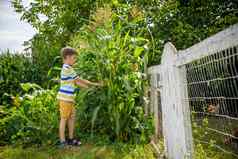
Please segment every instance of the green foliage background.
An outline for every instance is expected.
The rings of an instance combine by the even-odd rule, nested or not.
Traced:
[[[57,103],[54,97],[58,86],[51,80],[59,77],[59,73],[62,61],[59,57],[59,52],[62,47],[69,45],[76,48],[79,52],[78,61],[75,68],[81,77],[94,81],[103,80],[105,84],[103,88],[92,88],[88,90],[80,90],[77,97],[78,119],[78,126],[77,133],[82,132],[96,134],[108,134],[108,138],[112,141],[116,140],[135,143],[143,143],[148,142],[153,131],[152,117],[144,117],[143,107],[144,103],[143,98],[145,88],[148,84],[146,80],[146,68],[152,65],[159,64],[164,44],[169,40],[179,49],[184,49],[238,22],[238,5],[236,0],[228,0],[224,1],[216,0],[114,0],[70,0],[66,1],[60,0],[36,0],[27,7],[23,6],[21,0],[12,0],[12,4],[16,11],[22,15],[22,20],[27,21],[37,30],[37,34],[25,43],[26,52],[30,52],[30,55],[6,53],[0,54],[0,114],[2,118],[0,122],[0,130],[1,144],[15,144],[19,142],[26,145],[32,143],[42,144],[42,140],[50,144],[57,138]],[[32,85],[30,91],[21,84],[27,82],[38,83],[39,87]],[[34,94],[41,87],[48,90]],[[35,97],[29,99],[26,93]],[[45,16],[44,20],[39,17]],[[53,123],[50,127],[48,123]]]

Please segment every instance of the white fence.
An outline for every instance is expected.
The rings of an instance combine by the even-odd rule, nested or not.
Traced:
[[[208,99],[214,100],[219,98],[230,100],[228,96],[224,97],[224,94],[208,95],[211,91],[217,91],[217,89],[211,88],[210,83],[217,80],[224,82],[230,77],[233,79],[238,79],[238,74],[233,75],[229,74],[227,78],[223,72],[221,76],[215,78],[215,74],[222,72],[224,66],[228,66],[229,62],[225,64],[223,59],[227,60],[230,57],[238,57],[238,24],[236,24],[223,31],[222,31],[187,49],[177,51],[173,44],[167,42],[164,48],[161,64],[157,66],[150,67],[148,71],[151,76],[150,81],[151,86],[150,93],[150,107],[153,111],[155,116],[156,134],[157,135],[162,131],[167,157],[170,159],[175,159],[192,158],[193,154],[194,140],[192,136],[191,115],[191,111],[193,111],[194,99],[198,99],[204,102],[205,104],[196,107],[203,107],[202,113],[215,116],[232,116],[228,114],[223,115],[220,111],[215,114],[214,111],[206,112],[209,108],[207,107]],[[191,65],[198,66],[200,70],[196,70],[192,73],[188,71],[188,65],[196,61],[198,61],[205,58],[210,59],[210,61],[206,62],[202,61]],[[201,70],[201,66],[216,68],[214,69],[216,73],[208,79],[207,70]],[[238,58],[230,60],[231,63],[233,60],[234,69],[238,71]],[[189,76],[204,76],[204,79],[198,77],[195,81],[188,81]],[[223,132],[223,134],[233,137],[231,131],[225,132],[213,129],[218,132]],[[192,86],[195,83],[205,83],[206,85],[202,87]],[[238,111],[234,113],[236,116],[231,118],[237,119],[238,115]],[[221,67],[216,63],[214,63],[220,60]],[[238,94],[233,94],[233,100],[235,95],[238,100]],[[215,83],[216,88],[220,86]],[[196,91],[201,93],[191,93]],[[162,115],[162,121],[161,119],[160,110]],[[204,96],[199,95],[204,93]],[[229,84],[230,85],[235,84],[233,83]],[[224,90],[220,90],[221,93]]]

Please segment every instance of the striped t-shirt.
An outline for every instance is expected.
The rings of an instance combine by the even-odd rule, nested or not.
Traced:
[[[57,99],[71,102],[75,102],[74,100],[75,96],[74,94],[76,87],[74,80],[77,78],[78,78],[78,76],[74,70],[71,66],[67,64],[63,64],[63,66],[61,72],[61,78],[60,87],[59,91],[57,95]]]

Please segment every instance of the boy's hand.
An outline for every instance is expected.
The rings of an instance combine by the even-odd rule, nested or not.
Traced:
[[[104,86],[103,81],[101,81],[97,83],[92,83],[92,85],[97,86],[103,86],[103,84]]]
[[[85,89],[89,88],[88,85],[78,82],[76,82],[76,84],[83,88],[87,88]]]

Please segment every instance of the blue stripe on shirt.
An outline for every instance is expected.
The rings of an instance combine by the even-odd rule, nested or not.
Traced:
[[[68,91],[61,89],[58,91],[68,94],[72,95],[70,94],[74,94],[74,91]]]
[[[75,89],[74,87],[68,85],[64,85],[60,87],[61,90],[72,91],[76,90]]]
[[[61,80],[70,80],[75,79],[79,76],[77,75],[76,75],[72,77],[70,76],[66,77],[68,76],[63,76],[62,75]]]
[[[74,77],[62,77],[61,80],[67,80],[74,79]]]

